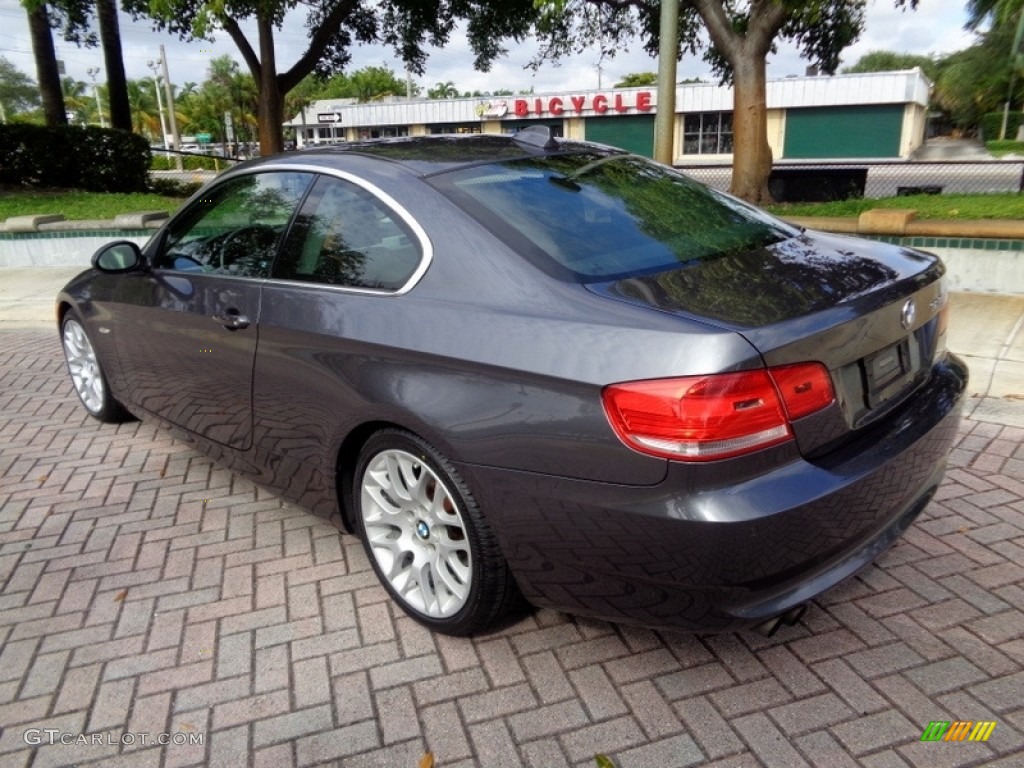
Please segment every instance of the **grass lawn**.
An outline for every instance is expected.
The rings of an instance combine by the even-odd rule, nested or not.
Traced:
[[[998,158],[1003,157],[1008,154],[1013,154],[1019,156],[1024,155],[1024,142],[1012,140],[992,140],[986,142],[986,148],[992,156]]]
[[[172,214],[186,198],[164,196],[152,193],[96,193],[77,190],[25,190],[0,187],[0,221],[15,216],[37,214],[63,214],[67,220],[96,219],[102,220],[113,219],[117,214],[149,211],[166,211]]]
[[[876,199],[855,199],[822,203],[795,203],[774,205],[768,209],[781,217],[792,216],[857,217],[862,212],[876,208],[915,209],[919,219],[1019,219],[1024,220],[1024,194],[1004,193],[986,194],[919,195]]]

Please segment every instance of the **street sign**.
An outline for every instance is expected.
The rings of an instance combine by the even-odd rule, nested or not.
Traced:
[[[212,140],[212,133],[197,133],[195,137],[198,144],[209,144]]]
[[[317,113],[317,119],[318,123],[335,124],[342,122],[342,116],[340,113],[332,112],[326,113]]]

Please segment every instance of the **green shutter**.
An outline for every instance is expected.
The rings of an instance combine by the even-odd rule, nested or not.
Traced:
[[[785,124],[784,157],[788,159],[805,158],[854,158],[899,157],[904,105],[890,105],[849,106],[829,108],[804,108],[787,110]]]
[[[588,118],[585,123],[585,140],[621,148],[638,155],[653,157],[654,116],[635,116],[599,117]]]

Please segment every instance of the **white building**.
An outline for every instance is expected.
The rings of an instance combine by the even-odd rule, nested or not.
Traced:
[[[615,145],[646,156],[652,155],[654,115],[658,106],[655,87],[573,91],[494,98],[396,100],[357,104],[347,100],[319,100],[284,125],[295,130],[298,146],[382,137],[447,133],[513,133],[529,125],[542,124],[550,126],[554,135]],[[787,78],[767,82],[769,142],[775,159],[884,159],[905,158],[924,141],[930,83],[918,68],[910,71]],[[704,161],[729,162],[732,151],[732,87],[707,84],[687,84],[676,87],[675,164],[686,165]]]

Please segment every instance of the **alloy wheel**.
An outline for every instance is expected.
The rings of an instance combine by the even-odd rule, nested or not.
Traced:
[[[63,332],[63,346],[68,367],[74,388],[86,409],[93,414],[99,413],[104,406],[105,386],[102,373],[94,350],[82,326],[75,319],[65,321]]]
[[[431,618],[445,618],[453,616],[466,604],[472,584],[472,560],[466,525],[454,496],[435,472],[413,454],[396,448],[377,453],[368,463],[361,479],[361,511],[367,543],[380,571],[396,594],[412,609]]]

